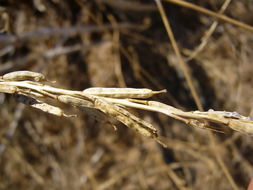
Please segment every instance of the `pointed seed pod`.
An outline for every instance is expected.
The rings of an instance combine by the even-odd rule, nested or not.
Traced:
[[[3,80],[10,81],[19,81],[30,80],[38,82],[40,81],[44,81],[46,80],[44,75],[40,73],[28,71],[14,71],[16,72],[11,72],[6,74],[2,76]]]
[[[166,91],[165,89],[160,91],[153,91],[149,89],[141,88],[143,89],[133,88],[108,88],[92,87],[94,88],[89,88],[82,91],[86,94],[89,94],[99,96],[115,98],[148,98],[156,94],[165,93]]]
[[[86,100],[79,98],[74,97],[67,95],[61,95],[57,97],[58,100],[64,103],[69,104],[74,106],[83,107],[87,107],[92,108],[94,107],[93,103],[87,100]]]

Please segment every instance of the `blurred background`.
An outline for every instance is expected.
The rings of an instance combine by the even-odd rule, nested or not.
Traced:
[[[78,118],[60,118],[25,106],[17,102],[13,96],[0,94],[0,189],[131,189],[201,189],[205,190],[218,189],[225,190],[246,188],[253,173],[253,152],[252,137],[224,128],[217,132],[194,128],[160,114],[136,110],[130,110],[152,124],[159,130],[159,134],[166,137],[169,145],[165,150],[153,140],[143,137],[119,123],[117,131],[103,119],[96,121],[85,111],[55,102],[53,104],[61,107],[71,114],[77,114]],[[157,96],[153,99],[187,111],[197,110],[197,108],[167,34],[155,1],[149,0],[27,0],[20,1],[9,0],[0,0],[0,75],[17,70],[28,70],[44,73],[50,81],[56,81],[53,86],[66,89],[81,90],[91,87],[122,87],[149,88],[155,90],[167,89],[168,93]],[[188,66],[194,86],[205,110],[212,109],[217,110],[236,111],[243,115],[253,117],[252,77],[253,73],[253,37],[252,32],[225,22],[217,22],[217,19],[189,9],[163,1],[163,5],[181,53]],[[239,21],[253,25],[253,2],[249,0],[242,1],[196,0],[193,3],[218,13],[225,4],[224,14]]]

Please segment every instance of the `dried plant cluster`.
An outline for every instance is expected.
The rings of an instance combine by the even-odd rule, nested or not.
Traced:
[[[253,2],[249,1],[179,0],[96,0],[92,1],[76,0],[28,0],[21,1],[10,0],[1,2],[0,10],[0,112],[0,189],[100,189],[174,189],[181,190],[202,189],[238,190],[247,188],[253,172],[252,118],[253,114],[252,77],[253,73],[252,60],[253,38],[252,38]]]
[[[57,101],[81,108],[86,108],[97,109],[110,117],[121,122],[130,128],[135,130],[142,135],[156,139],[158,136],[158,132],[152,125],[130,113],[126,108],[134,108],[157,112],[159,112],[178,120],[182,121],[191,126],[202,128],[210,128],[208,122],[213,122],[224,125],[235,130],[246,134],[253,135],[253,120],[249,117],[245,117],[235,112],[218,111],[210,110],[206,112],[195,111],[191,112],[186,112],[168,105],[155,101],[142,100],[151,97],[156,94],[165,93],[167,90],[153,91],[149,89],[125,88],[111,88],[95,87],[86,89],[82,91],[75,91],[56,88],[42,83],[47,80],[43,74],[29,71],[16,71],[0,76],[0,92],[5,93],[13,94],[17,96],[17,100],[25,104],[51,114],[59,116],[70,117],[74,115],[68,115],[60,108],[49,104],[45,102],[45,98],[51,98]]]

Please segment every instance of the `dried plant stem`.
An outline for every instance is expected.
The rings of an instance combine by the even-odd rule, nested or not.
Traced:
[[[112,117],[137,131],[142,135],[154,138],[158,136],[157,130],[150,124],[144,121],[127,111],[126,107],[156,112],[161,113],[173,118],[181,121],[193,127],[207,128],[207,122],[212,122],[227,126],[232,129],[248,135],[253,135],[253,121],[251,118],[243,116],[235,112],[230,112],[209,110],[208,112],[198,111],[186,112],[171,106],[155,101],[149,101],[142,99],[135,99],[138,98],[150,97],[153,95],[166,92],[166,90],[154,91],[147,89],[121,88],[89,88],[82,91],[76,91],[57,88],[44,84],[45,81],[36,82],[32,79],[23,81],[16,81],[4,80],[4,77],[0,77],[0,92],[17,95],[18,100],[30,106],[54,115],[68,117],[73,115],[67,115],[59,108],[46,103],[46,98],[50,98],[69,105],[81,108],[88,108],[100,111]],[[18,71],[11,74],[13,75],[17,74],[19,76],[26,72],[20,72]]]
[[[201,39],[201,42],[188,57],[186,60],[186,62],[188,62],[193,59],[204,49],[207,44],[209,39],[212,35],[213,33],[216,29],[218,25],[218,21],[214,21],[207,31],[206,31],[204,35]],[[223,13],[227,8],[231,2],[231,0],[225,0],[225,1],[219,11],[220,14],[224,14]]]
[[[249,25],[244,23],[231,18],[221,14],[204,8],[188,2],[181,0],[162,0],[164,1],[176,4],[180,6],[192,9],[198,12],[200,12],[207,15],[214,17],[218,19],[229,23],[242,28],[248,30],[252,32],[253,31],[253,27]]]

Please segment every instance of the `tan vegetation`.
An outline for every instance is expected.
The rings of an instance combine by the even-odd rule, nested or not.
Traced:
[[[186,189],[246,189],[253,172],[252,147],[253,104],[252,87],[252,14],[253,4],[249,1],[194,1],[194,4],[180,0],[149,1],[133,0],[112,0],[76,1],[40,0],[18,1],[9,0],[0,5],[0,105],[0,170],[1,176],[0,189]]]

